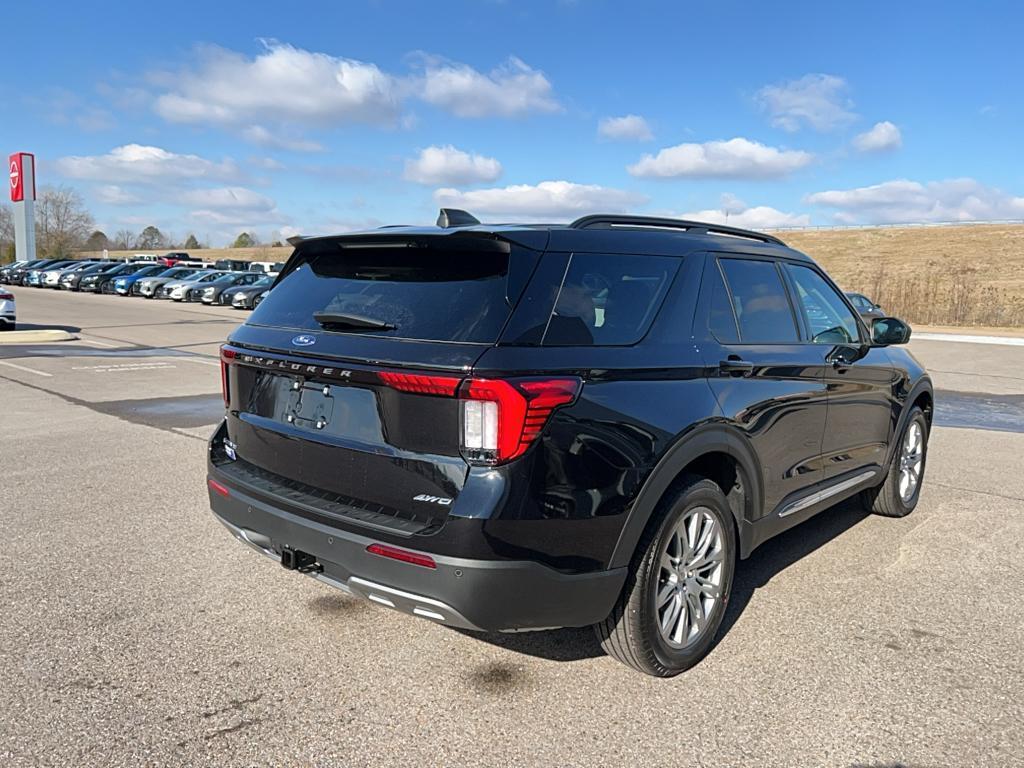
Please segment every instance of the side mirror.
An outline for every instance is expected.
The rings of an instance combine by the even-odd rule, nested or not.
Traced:
[[[884,317],[874,320],[871,330],[873,343],[882,346],[904,344],[908,342],[911,336],[912,329],[908,324],[899,319],[891,317]]]

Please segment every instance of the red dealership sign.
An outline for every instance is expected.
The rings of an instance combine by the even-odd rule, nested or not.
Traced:
[[[10,155],[8,164],[10,189],[10,197],[12,201],[19,202],[25,200],[26,190],[30,195],[31,199],[35,200],[34,167],[34,157],[31,153],[18,153]]]

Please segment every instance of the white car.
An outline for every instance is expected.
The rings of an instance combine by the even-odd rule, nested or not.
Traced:
[[[0,290],[0,330],[14,330],[16,326],[16,313],[15,298],[13,294],[6,291]]]

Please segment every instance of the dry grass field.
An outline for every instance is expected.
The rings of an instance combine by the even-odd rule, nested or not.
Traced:
[[[817,259],[845,290],[863,292],[882,305],[887,312],[918,324],[965,326],[1024,327],[1024,224],[946,226],[793,231],[777,233],[785,242]],[[283,262],[293,249],[261,247],[235,249],[203,249],[192,254],[209,261],[225,258]],[[134,252],[116,252],[110,256],[131,256]]]
[[[863,292],[882,305],[886,312],[920,324],[931,324],[1012,327],[1024,326],[1024,224],[1005,224],[777,232],[785,242],[815,258],[845,290]]]

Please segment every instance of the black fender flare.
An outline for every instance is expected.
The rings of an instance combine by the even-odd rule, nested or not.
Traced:
[[[921,394],[927,393],[931,399],[933,406],[932,421],[934,421],[934,403],[935,399],[933,385],[929,376],[923,375],[916,381],[903,401],[901,410],[892,436],[887,454],[886,468],[890,465],[899,446],[900,437],[906,424],[912,406]]]
[[[630,564],[638,543],[658,504],[668,489],[688,464],[704,455],[717,452],[727,454],[735,460],[743,473],[746,501],[744,510],[733,509],[739,533],[741,555],[745,556],[748,551],[747,542],[751,520],[760,515],[763,504],[762,478],[760,464],[753,449],[740,430],[725,423],[713,423],[700,426],[678,439],[665,453],[648,475],[630,508],[608,565],[609,569],[623,567]]]

